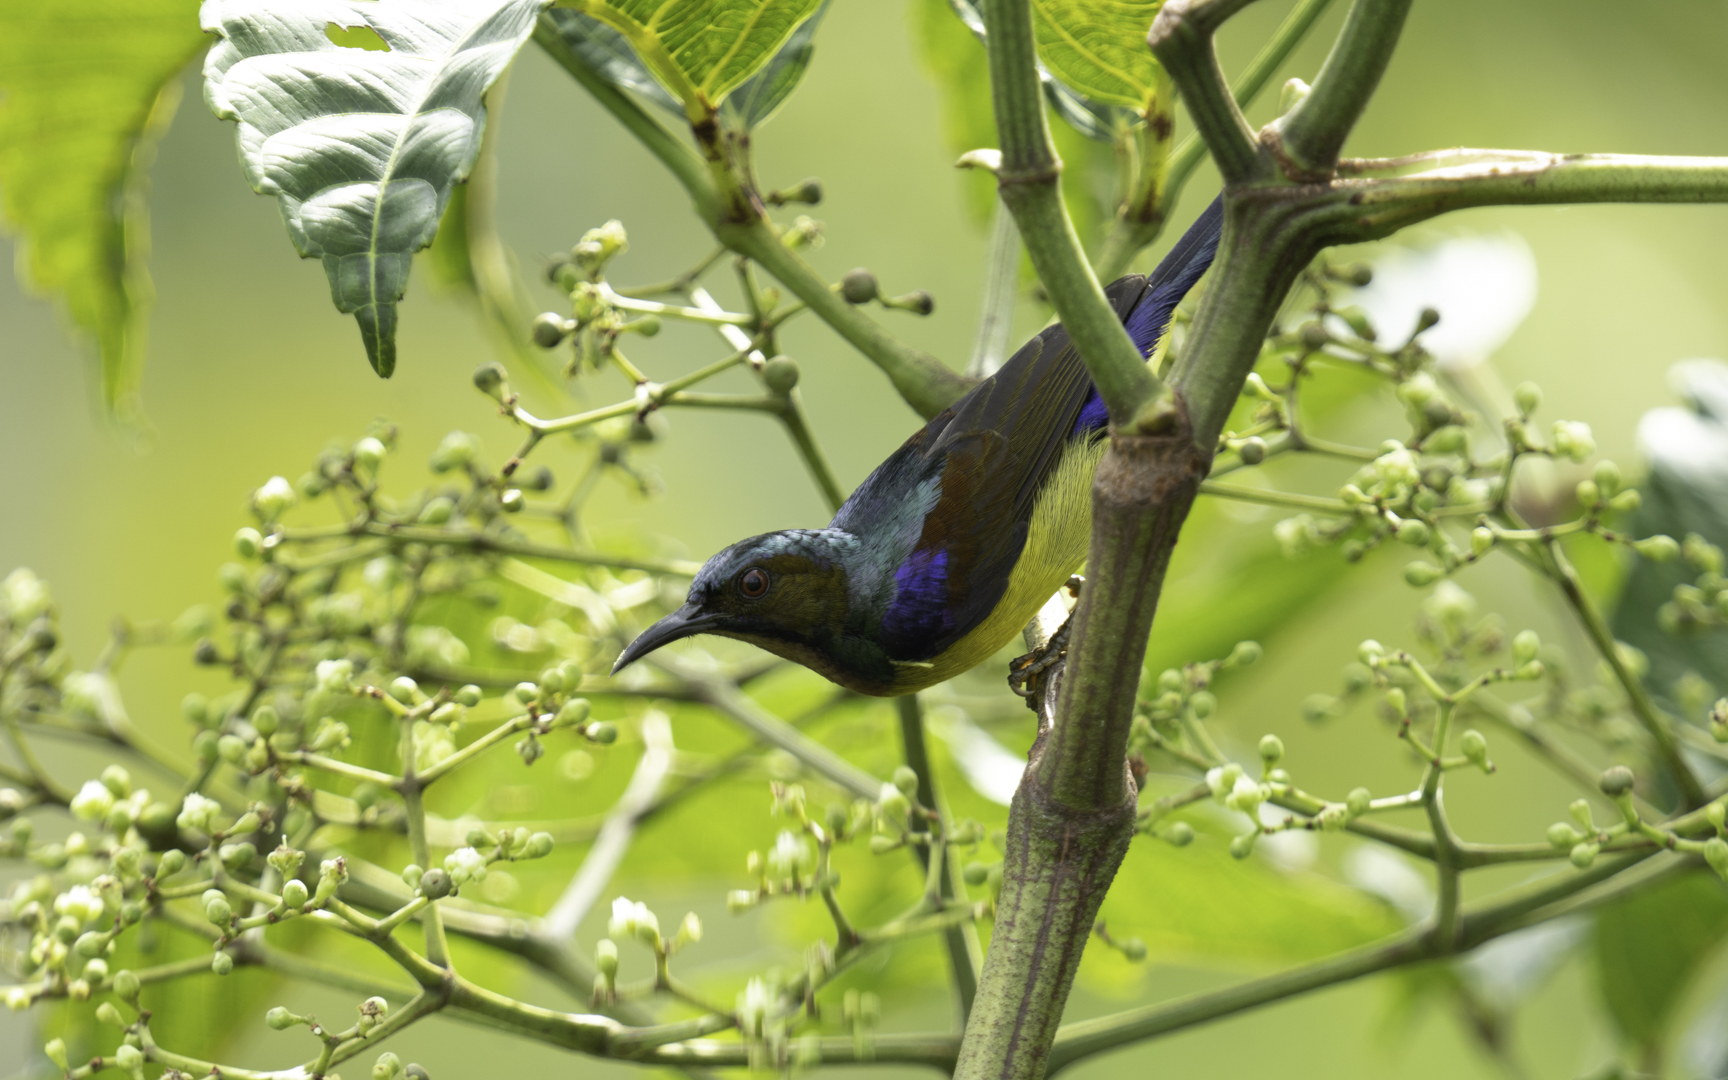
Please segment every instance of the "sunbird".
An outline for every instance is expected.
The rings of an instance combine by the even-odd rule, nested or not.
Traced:
[[[807,667],[848,689],[872,696],[905,695],[945,681],[989,659],[1017,634],[1086,559],[1090,540],[1092,479],[1107,446],[1107,410],[1067,332],[1055,323],[1027,342],[999,369],[913,435],[860,485],[825,528],[775,531],[739,541],[710,558],[697,573],[684,605],[645,630],[620,654],[612,673],[670,642],[701,633],[737,638]],[[1142,355],[1151,356],[1167,332],[1174,309],[1214,260],[1222,224],[1221,199],[1203,213],[1149,277],[1125,275],[1104,291]]]

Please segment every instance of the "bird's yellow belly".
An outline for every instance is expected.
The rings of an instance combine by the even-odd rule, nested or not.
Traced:
[[[1091,488],[1096,469],[1108,445],[1106,437],[1097,437],[1068,445],[1039,495],[1030,521],[1025,547],[1011,573],[1005,594],[988,617],[951,647],[926,663],[897,663],[894,694],[912,693],[953,677],[989,659],[1023,630],[1035,614],[1084,562],[1089,550],[1091,518]]]

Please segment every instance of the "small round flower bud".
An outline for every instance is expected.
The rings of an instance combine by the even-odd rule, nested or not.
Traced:
[[[1725,820],[1728,816],[1728,804],[1720,799],[1709,804],[1705,809],[1706,819],[1711,826],[1719,831],[1724,829]]]
[[[276,476],[270,478],[267,482],[254,492],[252,499],[253,508],[261,520],[268,522],[273,521],[284,511],[297,501],[297,496],[293,488],[284,477]]]
[[[1564,822],[1556,822],[1549,827],[1546,833],[1546,838],[1549,844],[1559,850],[1569,850],[1583,839],[1583,835],[1569,824]]]
[[[1578,843],[1571,849],[1569,857],[1573,865],[1579,869],[1587,869],[1593,864],[1600,850],[1599,844],[1592,842]]]
[[[118,1009],[110,1002],[101,1002],[95,1010],[95,1017],[99,1022],[113,1026],[123,1028],[127,1026]]]
[[[233,542],[236,552],[243,558],[248,559],[257,558],[262,542],[262,537],[258,530],[248,527],[243,527],[236,532]]]
[[[798,384],[801,374],[798,364],[789,356],[779,355],[769,359],[761,370],[764,383],[771,392],[778,394],[789,394]]]
[[[400,676],[392,680],[388,689],[392,698],[404,704],[413,705],[419,696],[419,689],[416,681],[407,676]]]
[[[1539,386],[1533,382],[1526,381],[1518,386],[1513,393],[1514,403],[1520,417],[1527,418],[1533,414],[1540,406],[1542,398],[1542,392]]]
[[[522,491],[518,488],[507,488],[499,497],[500,508],[506,513],[518,513],[525,507],[525,498]]]
[[[176,848],[164,852],[158,860],[157,867],[154,877],[158,880],[162,880],[172,876],[184,868],[186,858],[184,852]]]
[[[865,303],[877,298],[879,291],[877,280],[869,270],[862,268],[855,268],[843,276],[840,289],[842,295],[847,302],[855,305]]]
[[[619,963],[619,956],[616,944],[609,938],[601,938],[596,945],[596,969],[609,980],[615,977]]]
[[[1258,436],[1251,436],[1241,441],[1236,448],[1240,459],[1245,465],[1251,466],[1260,464],[1265,460],[1267,453],[1267,445],[1264,440]]]
[[[1406,582],[1410,585],[1416,587],[1422,587],[1432,584],[1445,575],[1439,567],[1425,561],[1413,561],[1406,566],[1403,575]]]
[[[909,798],[913,797],[917,790],[919,782],[916,772],[909,767],[902,765],[895,769],[893,775],[893,783],[900,792]]]
[[[869,847],[873,854],[880,855],[893,851],[900,846],[900,841],[893,837],[880,834],[870,836]]]
[[[1160,834],[1162,839],[1176,847],[1185,847],[1193,841],[1195,834],[1191,826],[1186,822],[1179,821],[1172,824]]]
[[[1604,771],[1599,780],[1599,786],[1604,793],[1612,797],[1621,795],[1631,792],[1635,784],[1635,777],[1630,769],[1622,765],[1616,765]]]
[[[1470,543],[1472,554],[1476,556],[1480,556],[1489,550],[1495,543],[1495,534],[1489,527],[1479,526],[1472,530]]]
[[[1132,937],[1122,942],[1121,951],[1130,962],[1141,962],[1145,960],[1148,954],[1148,949],[1146,943],[1138,937]]]
[[[618,732],[616,726],[609,722],[599,722],[590,724],[586,732],[586,737],[597,744],[608,745],[613,743],[617,740]]]
[[[1368,812],[1371,806],[1372,797],[1368,789],[1362,787],[1358,787],[1349,792],[1346,798],[1346,807],[1351,817],[1358,817]]]
[[[1576,484],[1575,495],[1580,505],[1587,509],[1595,508],[1601,500],[1601,493],[1597,484],[1591,480],[1584,480]]]
[[[454,503],[448,498],[439,496],[428,500],[417,515],[417,521],[422,524],[437,526],[446,524],[451,518],[454,508]]]
[[[1542,678],[1545,673],[1545,666],[1540,660],[1533,660],[1520,666],[1515,673],[1518,678],[1532,681]]]
[[[1259,660],[1263,654],[1262,646],[1257,641],[1245,640],[1237,643],[1225,661],[1225,665],[1231,667],[1239,667],[1251,665]]]
[[[1275,734],[1267,734],[1259,741],[1258,748],[1259,754],[1263,762],[1269,767],[1277,764],[1282,758],[1285,751],[1282,741]]]
[[[1465,758],[1485,771],[1489,770],[1487,743],[1482,733],[1474,729],[1469,729],[1462,733],[1460,740],[1461,752]]]
[[[1709,838],[1704,845],[1703,853],[1706,861],[1721,877],[1728,881],[1728,842],[1719,836]]]
[[[63,1040],[59,1038],[53,1038],[43,1047],[45,1056],[63,1071],[68,1069],[68,1062],[67,1049]]]
[[[1234,837],[1229,844],[1229,851],[1232,857],[1239,860],[1247,858],[1252,852],[1258,836],[1258,832],[1251,832]]]
[[[1403,519],[1397,529],[1397,537],[1401,542],[1418,547],[1425,546],[1430,538],[1430,530],[1426,523],[1417,519]]]
[[[506,372],[502,365],[495,361],[489,361],[477,367],[472,376],[472,380],[477,389],[495,398],[501,398],[506,391]]]
[[[482,691],[477,685],[467,684],[458,689],[454,694],[454,698],[457,703],[467,707],[473,707],[478,705],[482,699]]]
[[[452,884],[450,876],[444,869],[434,867],[425,871],[421,878],[417,891],[423,896],[432,900],[438,900],[450,895]]]
[[[532,325],[531,336],[535,344],[544,349],[550,349],[559,345],[574,328],[569,320],[556,312],[543,312],[535,318]]]
[[[1527,629],[1518,633],[1513,639],[1512,648],[1513,659],[1516,666],[1521,666],[1537,658],[1540,647],[1540,640],[1535,631]]]
[[[1612,497],[1619,491],[1623,480],[1621,472],[1617,464],[1611,460],[1605,459],[1598,462],[1593,471],[1593,480],[1603,497]]]
[[[1372,667],[1374,663],[1385,655],[1385,647],[1375,639],[1366,639],[1358,647],[1358,659],[1362,664]]]
[[[285,907],[295,909],[304,907],[309,898],[308,888],[305,883],[297,879],[291,879],[282,886],[282,897]]]
[[[207,920],[218,927],[226,927],[232,919],[233,915],[231,907],[225,896],[218,892],[205,899],[204,910]]]
[[[591,711],[591,705],[587,699],[579,698],[573,698],[566,701],[561,707],[556,715],[554,722],[554,727],[571,727],[585,723],[589,718]]]
[[[1408,708],[1407,695],[1402,688],[1394,686],[1387,689],[1384,694],[1384,700],[1395,715],[1402,716],[1407,715]]]
[[[542,831],[531,834],[523,848],[522,857],[532,859],[545,857],[552,852],[555,842],[553,837],[550,833]]]
[[[281,1031],[294,1026],[301,1022],[301,1018],[292,1013],[284,1007],[278,1006],[268,1010],[265,1017],[266,1023],[272,1030]]]
[[[375,473],[387,451],[383,442],[375,437],[367,436],[359,440],[352,449],[352,456],[356,467],[367,473]]]
[[[220,976],[225,976],[232,972],[234,964],[233,958],[225,952],[216,952],[213,957],[211,967],[213,973]]]
[[[1615,495],[1609,502],[1610,508],[1617,512],[1628,513],[1638,510],[1643,502],[1638,490],[1634,488],[1628,488]]]
[[[1662,534],[1657,534],[1634,542],[1632,546],[1640,556],[1650,561],[1659,563],[1671,561],[1679,551],[1679,545],[1672,537]]]
[[[141,991],[141,984],[137,975],[129,969],[121,971],[114,976],[113,991],[123,1000],[135,1003]]]

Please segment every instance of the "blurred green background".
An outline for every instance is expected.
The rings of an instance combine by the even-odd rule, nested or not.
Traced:
[[[235,162],[234,131],[202,107],[195,71],[153,171],[151,268],[158,292],[143,399],[156,432],[142,452],[106,428],[94,404],[89,357],[52,305],[0,280],[0,571],[25,564],[53,583],[73,655],[88,663],[114,617],[159,618],[219,597],[215,576],[252,489],[272,474],[299,475],[328,440],[352,441],[378,416],[402,426],[397,484],[418,483],[418,464],[450,428],[475,432],[496,461],[518,438],[467,382],[489,341],[466,302],[428,290],[422,268],[403,308],[398,375],[386,383],[370,373],[352,320],[333,311],[321,269],[295,260],[272,202],[247,190]],[[1728,154],[1728,7],[1706,0],[1629,5],[1598,0],[1419,3],[1383,87],[1346,153],[1383,156],[1456,145],[1667,154]],[[807,83],[755,142],[766,188],[820,176],[828,243],[811,258],[829,276],[867,265],[890,293],[927,288],[938,302],[931,318],[882,313],[891,331],[960,367],[969,353],[980,298],[985,230],[965,209],[940,128],[936,91],[918,67],[908,25],[940,0],[835,0]],[[1534,251],[1541,287],[1535,311],[1494,359],[1507,385],[1533,378],[1547,390],[1546,414],[1590,421],[1604,454],[1631,463],[1638,415],[1670,400],[1663,374],[1674,359],[1727,354],[1728,207],[1582,207],[1471,212],[1441,220],[1420,235],[1516,230]],[[661,280],[692,265],[712,248],[675,183],[533,46],[515,66],[501,122],[501,231],[532,278],[545,254],[611,217],[625,222],[632,245],[612,274],[621,283]],[[1182,1070],[1275,1069],[1288,1077],[1450,1076],[1498,1071],[1440,998],[1404,1025],[1390,1020],[1408,982],[1386,978],[1333,990],[1113,1054],[1080,1068],[1087,1078]],[[1415,777],[1387,735],[1360,713],[1315,730],[1301,722],[1298,705],[1309,692],[1337,690],[1337,671],[1363,636],[1405,641],[1417,598],[1385,559],[1356,568],[1292,629],[1266,639],[1267,662],[1223,689],[1222,730],[1241,753],[1265,730],[1282,734],[1305,787],[1336,793],[1363,781],[1387,792]],[[608,482],[587,511],[597,538],[663,533],[697,559],[745,534],[824,522],[824,507],[777,427],[753,414],[675,412],[668,438],[642,456],[663,477],[664,493],[650,500]],[[1069,1011],[1076,1017],[1192,991],[1280,965],[1278,956],[1162,941],[1158,868],[1173,855],[1140,841],[1105,915],[1154,944],[1154,964],[1131,968],[1117,955],[1094,948]],[[785,332],[819,439],[848,490],[916,426],[879,372],[808,316]],[[692,957],[726,976],[794,957],[802,938],[775,924],[777,911],[731,920],[716,902],[736,880],[702,862],[680,879],[676,833],[649,831],[612,891],[657,902],[663,921],[692,906],[707,918],[711,936]],[[1589,966],[1572,960],[1547,982],[1514,1023],[1515,1056],[1530,1077],[1571,1077],[1607,1059],[1613,1043],[1596,1016]],[[1532,839],[1572,795],[1510,746],[1496,745],[1497,777],[1460,775],[1449,804],[1461,830],[1480,839]],[[416,1030],[403,1057],[427,1061],[436,1077],[491,1075],[498,1068],[628,1072],[440,1021]],[[139,721],[178,745],[177,700],[196,680],[181,650],[137,657],[123,683]],[[1569,641],[1554,602],[1509,566],[1493,565],[1462,580],[1510,625]],[[1242,919],[1249,938],[1306,933],[1263,867],[1239,880],[1219,872],[1217,903]],[[907,976],[889,988],[888,1028],[929,1027],[944,1007],[910,980],[936,974],[933,940],[904,948]],[[721,355],[711,335],[674,326],[631,353],[655,377],[672,376]],[[1228,25],[1219,44],[1226,72],[1239,70],[1290,6],[1257,4]],[[1279,77],[1314,75],[1345,7],[1341,0]],[[740,804],[738,851],[772,842],[764,791]],[[274,1062],[284,1052],[251,1014],[229,1059]],[[16,1067],[25,1042],[15,1017],[0,1026],[0,1075]],[[1215,191],[1209,167],[1192,181],[1176,222],[1186,222]],[[1277,516],[1223,517],[1223,531],[1262,537]],[[1154,642],[1180,656],[1184,627],[1161,621]],[[1385,404],[1348,422],[1359,436],[1396,414]],[[556,445],[543,460],[568,479],[578,460]],[[889,713],[879,709],[856,721],[886,738]],[[1020,330],[1034,330],[1043,314],[1022,303]],[[1341,889],[1325,893],[1350,910],[1365,902]],[[1183,552],[1176,573],[1201,573],[1193,552]],[[1031,732],[1006,731],[1017,753]],[[1001,693],[992,675],[976,692]]]

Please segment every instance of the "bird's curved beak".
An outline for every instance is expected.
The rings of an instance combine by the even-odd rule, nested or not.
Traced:
[[[658,621],[644,631],[620,654],[611,671],[614,675],[633,662],[671,642],[705,632],[722,620],[723,616],[701,613],[697,605],[688,603],[681,608]]]

